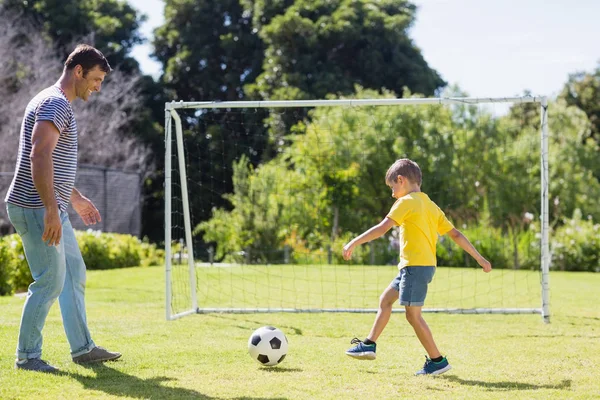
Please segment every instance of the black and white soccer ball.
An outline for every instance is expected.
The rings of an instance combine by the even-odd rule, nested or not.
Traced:
[[[265,366],[273,366],[277,365],[283,361],[287,354],[288,348],[288,340],[284,333],[280,330],[271,326],[264,326],[254,331],[248,341],[248,351],[251,357],[262,365]]]

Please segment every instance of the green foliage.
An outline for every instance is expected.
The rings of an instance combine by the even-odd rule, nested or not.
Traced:
[[[568,81],[565,85],[560,97],[565,99],[569,105],[573,105],[584,111],[591,123],[591,129],[589,135],[593,137],[600,144],[600,62],[595,70],[590,72],[578,72],[570,75]],[[595,176],[600,178],[600,175]]]
[[[85,262],[87,269],[107,269],[122,268],[143,265],[141,266],[155,265],[163,262],[164,256],[164,252],[156,248],[156,246],[148,243],[147,240],[142,241],[131,235],[111,233],[102,233],[98,231],[87,230],[89,231],[76,231],[76,237]]]
[[[247,88],[252,97],[274,99],[293,99],[324,98],[330,94],[352,94],[355,84],[378,90],[386,88],[401,94],[405,86],[414,92],[432,95],[434,91],[445,84],[437,72],[430,68],[408,36],[408,30],[413,23],[416,9],[414,5],[404,0],[296,0],[275,2],[265,1],[254,2],[252,10],[254,14],[253,22],[265,44],[265,53],[261,75]]]
[[[75,233],[87,270],[102,269],[109,269],[162,264],[164,260],[164,252],[146,239],[142,241],[131,235],[108,233],[103,233],[96,231],[75,231]],[[10,294],[16,291],[24,291],[32,281],[31,274],[25,257],[21,239],[17,234],[13,234],[0,238],[0,295]]]
[[[11,268],[12,258],[7,247],[1,244],[2,239],[0,237],[0,296],[12,294],[13,290],[12,283],[12,272]]]
[[[25,291],[31,282],[31,275],[20,238],[17,234],[13,234],[0,238],[0,253],[4,254],[6,264],[4,264],[3,268],[6,272],[4,275],[5,282],[0,277],[0,285],[7,283],[10,285],[11,289],[3,294],[9,294],[15,291]]]
[[[49,36],[56,45],[59,52],[66,57],[75,41],[87,36],[92,36],[92,43],[103,52],[113,67],[119,65],[130,70],[137,66],[137,62],[127,56],[132,48],[143,41],[138,31],[141,24],[145,21],[146,17],[138,15],[135,9],[126,1],[114,0],[96,0],[92,1],[70,0],[41,0],[31,1],[9,0],[0,0],[0,9],[15,11],[18,15],[23,14],[40,24],[42,31]]]
[[[539,235],[531,221],[537,220],[539,213],[539,127],[530,126],[536,120],[513,111],[508,116],[495,119],[472,105],[451,107],[366,107],[358,109],[323,107],[310,111],[309,119],[294,126],[278,156],[256,168],[249,166],[245,158],[235,166],[233,195],[226,195],[230,207],[214,210],[212,219],[201,224],[195,233],[204,233],[203,240],[217,243],[217,259],[230,258],[240,260],[242,251],[251,253],[243,260],[255,262],[281,262],[283,248],[286,244],[292,248],[292,262],[309,262],[326,257],[336,260],[344,241],[380,221],[387,213],[393,202],[383,181],[384,172],[398,157],[410,157],[420,164],[424,178],[423,189],[469,237],[477,248],[499,268],[533,269],[539,267]],[[580,207],[595,219],[600,217],[600,205],[593,199],[600,198],[600,185],[593,175],[594,158],[597,151],[595,142],[579,140],[588,123],[583,112],[560,101],[552,104],[551,135],[551,217],[555,222],[564,213]],[[474,265],[472,258],[445,238],[440,241],[440,264],[454,266]],[[393,254],[384,246],[376,244],[377,263],[388,263]],[[385,92],[382,96],[371,90],[356,87],[358,98],[393,97],[393,93]],[[370,251],[356,252],[356,262],[371,263]],[[330,257],[327,253],[328,248],[334,249]]]
[[[400,90],[404,85],[418,92],[431,93],[444,83],[436,72],[428,67],[417,48],[408,39],[407,30],[414,18],[414,7],[406,2],[344,1],[318,2],[299,0],[256,1],[236,0],[166,0],[165,5],[165,23],[154,32],[155,55],[166,71],[160,80],[175,100],[222,100],[324,98],[330,93],[353,93],[355,81],[378,92],[384,86]],[[220,110],[207,110],[184,120],[186,146],[197,156],[189,158],[188,178],[200,186],[211,187],[216,182],[222,182],[220,193],[233,193],[233,166],[244,154],[254,167],[276,156],[283,138],[289,134],[288,128],[304,117],[303,110],[292,114],[282,114],[259,111],[245,114]],[[211,209],[227,210],[231,203],[225,196],[192,196],[190,204],[194,217],[200,222],[211,218]],[[232,239],[237,235],[220,232],[233,240],[226,253],[251,245],[243,238]],[[268,242],[281,242],[280,234],[269,234]],[[299,34],[306,26],[307,38]],[[330,177],[340,183],[345,177]]]
[[[154,42],[155,54],[164,67],[163,84],[173,92],[174,99],[182,99],[186,101],[203,100],[240,100],[245,96],[243,85],[254,80],[260,69],[263,57],[262,43],[252,25],[251,14],[244,11],[239,0],[165,0],[165,23],[155,30]]]
[[[135,266],[139,265],[141,260],[139,240],[134,236],[110,233],[104,233],[89,230],[77,232],[76,237],[88,269],[109,269]]]
[[[584,218],[580,210],[575,210],[571,219],[567,219],[563,225],[557,228],[552,238],[551,245],[552,258],[551,267],[553,269],[567,271],[579,271],[600,272],[600,224],[594,222],[590,215]]]
[[[501,229],[482,224],[477,224],[473,226],[463,226],[460,230],[486,259],[490,261],[494,269],[540,269],[540,238],[532,224],[527,230],[507,233]],[[453,242],[449,236],[441,236],[438,242],[437,249],[437,260],[439,266],[460,267],[479,267],[476,261],[466,252]]]

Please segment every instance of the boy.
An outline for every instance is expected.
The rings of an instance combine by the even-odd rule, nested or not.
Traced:
[[[400,251],[399,274],[382,294],[380,298],[379,309],[373,327],[364,342],[356,338],[350,343],[356,344],[345,353],[354,358],[372,360],[376,358],[376,342],[389,320],[394,302],[399,299],[401,305],[405,306],[407,319],[428,354],[424,366],[416,375],[437,375],[448,371],[451,367],[446,358],[441,355],[435,343],[431,332],[421,313],[427,291],[427,286],[431,281],[435,272],[437,235],[449,234],[453,241],[470,254],[487,273],[492,269],[490,262],[480,255],[465,236],[453,226],[439,208],[426,194],[421,192],[422,175],[418,164],[408,159],[399,159],[388,169],[385,179],[386,183],[392,190],[392,195],[396,200],[386,218],[345,245],[343,249],[343,257],[350,260],[354,247],[383,236],[391,227],[400,226]]]

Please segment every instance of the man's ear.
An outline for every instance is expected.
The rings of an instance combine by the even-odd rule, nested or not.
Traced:
[[[82,78],[83,76],[83,67],[79,64],[74,67],[74,71],[75,75],[79,78]]]

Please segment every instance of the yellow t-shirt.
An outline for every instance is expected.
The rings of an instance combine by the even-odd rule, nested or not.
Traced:
[[[413,192],[396,200],[387,217],[396,222],[400,229],[400,261],[398,265],[399,269],[408,266],[437,266],[436,247],[438,235],[443,235],[455,228],[442,211],[424,192]]]

